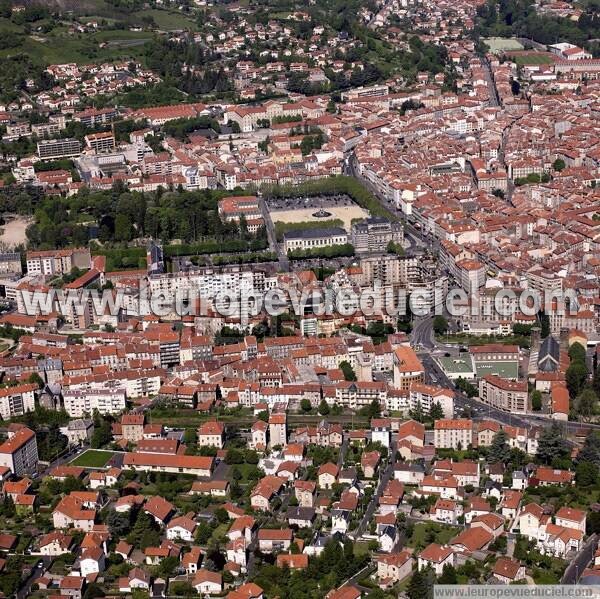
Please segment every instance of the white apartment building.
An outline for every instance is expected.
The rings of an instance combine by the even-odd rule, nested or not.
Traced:
[[[80,418],[86,415],[91,415],[95,409],[101,414],[117,414],[125,410],[126,406],[126,391],[122,388],[104,390],[96,389],[82,390],[84,389],[65,391],[63,394],[64,407],[71,418]]]
[[[32,412],[35,408],[35,399],[34,392],[37,387],[35,384],[26,384],[13,387],[8,387],[0,390],[0,415],[3,420],[8,420],[13,417],[17,416],[21,416],[28,412]]]
[[[73,267],[77,267],[83,269],[89,269],[91,264],[91,256],[89,248],[77,248],[73,249],[56,250],[40,251],[31,251],[26,253],[27,275],[42,275],[46,276],[59,275],[70,272]]]
[[[413,383],[409,390],[409,401],[410,409],[415,410],[419,404],[424,413],[428,413],[434,404],[439,403],[443,411],[445,419],[454,417],[454,392],[445,388],[419,383]]]
[[[436,448],[466,449],[472,442],[472,429],[473,427],[471,419],[441,419],[434,422],[434,444]]]
[[[9,437],[0,447],[0,466],[7,466],[15,476],[22,476],[36,472],[39,460],[35,433],[27,427],[23,427],[15,432],[9,432]]]

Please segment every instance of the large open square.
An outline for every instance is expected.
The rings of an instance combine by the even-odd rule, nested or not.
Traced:
[[[344,228],[349,232],[353,221],[370,217],[369,213],[358,205],[349,197],[345,195],[337,195],[335,196],[318,196],[291,198],[284,198],[272,199],[268,201],[269,210],[273,223],[281,222],[286,223],[317,222],[323,221],[326,228],[326,221],[341,220]]]

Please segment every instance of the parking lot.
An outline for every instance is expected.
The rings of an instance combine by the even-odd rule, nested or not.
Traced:
[[[326,195],[293,197],[287,198],[273,198],[266,200],[269,211],[284,211],[298,209],[307,209],[312,208],[316,209],[333,207],[356,206],[352,199],[347,194]]]

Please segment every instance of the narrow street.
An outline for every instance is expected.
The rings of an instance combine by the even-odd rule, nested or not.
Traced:
[[[343,468],[345,458],[349,445],[349,437],[347,433],[343,433],[343,441],[339,453],[337,463],[338,468]]]
[[[265,224],[270,251],[274,252],[277,254],[281,269],[285,272],[289,271],[289,261],[282,248],[282,245],[277,242],[276,234],[273,222],[265,199],[261,197],[259,200],[261,210]]]
[[[376,491],[373,495],[357,528],[350,535],[354,540],[358,540],[364,533],[377,508],[379,499],[382,495],[385,488],[393,475],[396,450],[396,442],[392,442],[389,448],[388,459],[388,463],[386,468],[380,476],[379,483]]]
[[[592,560],[597,546],[598,536],[594,533],[586,542],[583,547],[570,562],[561,580],[561,584],[576,584],[585,569]]]

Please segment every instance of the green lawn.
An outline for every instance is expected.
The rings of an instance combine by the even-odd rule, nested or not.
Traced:
[[[67,62],[74,62],[82,64],[107,60],[143,58],[143,44],[153,36],[150,32],[135,32],[126,30],[118,31],[103,31],[95,33],[70,35],[65,28],[58,27],[49,33],[23,36],[21,45],[0,50],[0,59],[23,53],[31,56],[38,62],[45,64],[53,64]],[[0,36],[3,31],[15,30],[0,21]],[[108,42],[105,47],[100,48],[99,43]]]
[[[547,53],[528,53],[526,54],[515,54],[510,57],[516,64],[521,66],[528,65],[539,65],[552,64],[554,61],[551,55]]]
[[[222,523],[224,524],[220,524],[213,530],[211,539],[215,540],[215,541],[221,537],[225,536],[226,533],[230,525],[229,523]]]
[[[231,480],[231,473],[234,468],[238,470],[242,475],[242,479],[239,479],[241,483],[250,481],[249,474],[257,468],[258,468],[258,465],[244,463],[242,464],[230,465],[227,476],[228,480]]]
[[[413,547],[424,547],[433,542],[440,544],[446,544],[461,531],[459,528],[432,522],[423,522],[415,524],[411,537],[408,542],[408,546]],[[436,537],[431,541],[432,535]]]
[[[83,467],[98,468],[104,467],[115,454],[116,452],[100,450],[87,450],[71,462],[71,465]]]
[[[368,542],[364,541],[359,541],[354,543],[354,552],[355,556],[359,557],[361,556],[369,553]]]

